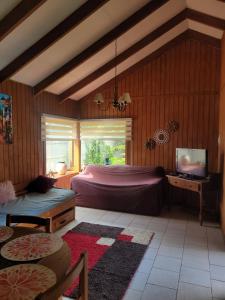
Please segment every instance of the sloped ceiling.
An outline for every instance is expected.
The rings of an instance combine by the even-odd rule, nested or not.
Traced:
[[[146,0],[129,0],[129,2],[118,0],[107,1],[65,35],[27,63],[26,63],[13,74],[10,79],[35,87],[72,59],[81,53],[87,48],[137,11],[150,2],[155,2],[155,0],[150,1]],[[3,71],[6,67],[25,51],[76,10],[88,1],[82,0],[47,0],[5,37],[0,43],[0,79]],[[169,0],[131,28],[117,38],[118,55],[131,47],[139,41],[173,18],[187,8],[221,19],[222,24],[225,24],[225,2],[217,0]],[[196,31],[219,40],[222,38],[225,27],[208,25],[206,23],[186,17],[179,22],[174,26],[160,35],[118,64],[117,69],[117,73],[119,74],[161,47],[182,33],[189,29]],[[74,68],[61,76],[55,80],[49,85],[44,86],[44,90],[61,95],[67,90],[113,59],[115,55],[115,40],[113,40],[102,49]],[[100,76],[95,78],[89,83],[77,90],[69,96],[70,99],[79,100],[106,82],[113,78],[114,74],[114,68],[112,68]],[[0,13],[0,25],[5,16],[22,1],[14,0],[1,0]]]

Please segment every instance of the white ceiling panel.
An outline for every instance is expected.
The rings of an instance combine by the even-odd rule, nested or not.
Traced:
[[[207,14],[224,19],[225,19],[225,3],[221,1],[215,0],[186,0],[187,6],[189,8],[200,11],[201,12]]]
[[[0,20],[1,20],[12,10],[22,1],[20,0],[0,0]]]
[[[53,45],[42,54],[25,67],[12,78],[14,80],[25,83],[29,85],[34,85],[57,69],[78,54],[83,50],[112,29],[144,5],[149,0],[129,0],[129,5],[127,5],[126,1],[115,0],[111,0],[102,7],[59,41]],[[118,13],[117,8],[120,3],[120,9]],[[35,70],[35,72],[31,71]]]
[[[158,27],[170,19],[185,8],[185,1],[180,1],[179,5],[175,5],[177,2],[177,0],[172,0],[166,4],[149,16],[139,23],[134,27],[121,36],[117,41],[118,54],[124,51]],[[72,71],[49,87],[48,86],[47,91],[52,92],[57,94],[61,93],[72,85],[76,83],[110,60],[115,56],[115,43],[112,43],[101,51],[89,59],[84,63]]]
[[[83,4],[87,0],[49,0],[41,6],[29,17],[23,22],[4,39],[0,44],[0,70],[4,67],[47,33],[68,16],[75,10]]]
[[[115,0],[110,0],[104,5],[61,39],[54,44],[24,67],[11,78],[16,81],[33,86],[38,83],[58,69],[119,24],[148,2],[150,0],[131,0],[127,1]],[[17,57],[78,8],[88,0],[48,0],[6,37],[0,44],[0,69],[2,69]],[[218,17],[225,20],[225,2],[216,0],[169,0],[168,2],[125,33],[117,39],[118,54],[123,52],[187,7],[212,16]],[[187,19],[130,57],[118,66],[118,75],[124,71],[161,47],[175,37],[189,28],[214,38],[221,39],[223,31],[196,21]],[[57,94],[61,93],[87,76],[114,58],[115,52],[115,43],[114,41],[73,70],[47,88],[47,91]],[[114,68],[105,74],[77,92],[71,97],[75,100],[79,100],[86,95],[114,77]],[[0,0],[0,20],[21,1],[22,0]]]
[[[218,29],[201,23],[191,20],[188,19],[188,24],[190,29],[194,30],[207,35],[214,37],[218,39],[221,39],[223,34],[223,31]]]

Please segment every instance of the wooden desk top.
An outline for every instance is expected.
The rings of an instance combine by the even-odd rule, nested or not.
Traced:
[[[41,259],[32,261],[28,261],[27,263],[36,263],[41,264],[47,267],[56,273],[57,281],[59,281],[63,278],[69,267],[71,259],[71,253],[69,248],[67,244],[64,242],[62,247],[56,252],[51,255]],[[13,236],[4,242],[0,243],[0,248],[6,244],[8,242],[18,237],[30,234],[42,232],[42,231],[33,228],[19,227],[13,227],[14,231],[14,232]],[[23,263],[25,262],[21,262],[11,261],[4,258],[0,255],[0,269],[6,268],[14,265]]]
[[[174,175],[166,175],[167,178],[172,178],[185,181],[187,182],[191,182],[192,181],[200,184],[205,183],[207,183],[211,180],[207,179],[191,179],[180,176]]]

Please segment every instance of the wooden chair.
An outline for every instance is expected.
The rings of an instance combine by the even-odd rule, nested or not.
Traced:
[[[39,295],[36,299],[37,300],[55,300],[62,299],[61,297],[66,290],[70,287],[75,278],[79,276],[79,295],[77,299],[80,300],[88,300],[88,278],[87,257],[87,253],[85,250],[85,252],[81,254],[80,258],[76,265],[68,272],[62,280],[61,280],[54,286],[45,292]]]
[[[28,224],[38,225],[38,227],[44,227],[46,232],[51,232],[50,230],[51,220],[48,218],[42,218],[37,216],[19,215],[15,215],[7,214],[6,219],[6,226],[11,226],[11,224],[18,224],[18,223],[22,226]]]

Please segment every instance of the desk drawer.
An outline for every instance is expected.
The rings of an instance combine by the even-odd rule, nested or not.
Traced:
[[[181,181],[180,178],[172,177],[169,178],[169,183],[174,186],[182,188],[185,188],[185,183],[182,179]]]
[[[198,182],[189,181],[191,182],[186,181],[185,183],[185,187],[186,189],[191,190],[197,192],[199,191],[199,186]]]
[[[52,230],[53,232],[59,229],[73,220],[74,220],[75,215],[74,210],[74,208],[71,209],[59,215],[54,217],[52,221]]]

